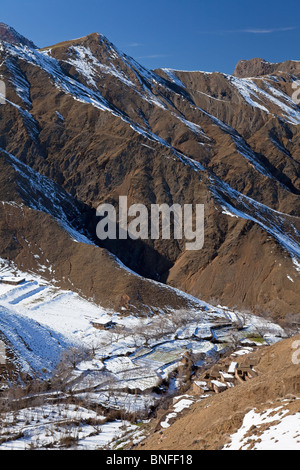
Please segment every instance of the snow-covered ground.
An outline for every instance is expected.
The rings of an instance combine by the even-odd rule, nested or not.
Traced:
[[[170,427],[171,426],[170,421],[172,420],[176,420],[181,412],[189,408],[195,403],[200,401],[204,398],[206,398],[205,396],[201,397],[198,396],[197,398],[193,396],[189,395],[184,395],[174,398],[173,402],[173,406],[171,412],[166,415],[163,421],[160,422],[160,424],[161,428],[166,429]]]
[[[100,415],[96,412],[76,405],[67,405],[57,404],[55,405],[45,405],[40,407],[26,408],[19,411],[7,413],[2,413],[1,417],[0,434],[0,450],[22,450],[56,448],[75,448],[79,450],[94,450],[106,448],[109,449],[115,441],[130,433],[138,431],[138,427],[127,421],[116,420],[107,423],[105,417]]]
[[[76,292],[62,290],[36,274],[22,272],[4,260],[0,260],[0,279],[14,284],[0,283],[0,331],[6,339],[8,348],[13,352],[19,371],[44,379],[52,376],[62,358],[67,372],[65,379],[66,393],[50,391],[43,394],[43,406],[33,411],[29,408],[17,413],[17,422],[10,427],[4,423],[10,420],[9,413],[2,416],[2,433],[8,433],[8,439],[4,438],[0,448],[20,448],[53,446],[59,441],[67,443],[70,435],[78,448],[102,448],[122,434],[125,425],[118,421],[102,424],[98,423],[95,430],[87,421],[85,413],[90,414],[89,407],[97,405],[107,409],[147,416],[150,410],[162,397],[153,391],[164,381],[168,381],[179,367],[187,353],[191,353],[202,359],[220,353],[231,340],[230,323],[243,322],[243,333],[239,336],[241,348],[240,353],[249,352],[248,343],[253,344],[256,338],[260,337],[259,345],[276,342],[285,335],[280,327],[262,319],[248,315],[241,316],[221,306],[214,308],[193,298],[193,307],[188,311],[167,311],[148,318],[139,318],[133,315],[127,316],[112,311],[108,311],[90,301],[83,299]],[[53,399],[65,400],[70,393],[85,404],[87,411],[81,411],[83,417],[77,426],[70,424],[66,431],[65,422],[61,424],[55,413],[60,414],[60,407],[51,408]],[[192,402],[183,400],[174,406],[173,413],[177,414]],[[64,403],[65,420],[77,413]],[[179,383],[173,378],[170,382],[170,391],[175,391]],[[99,329],[99,325],[105,325],[111,321],[116,327]],[[133,430],[127,423],[126,435]],[[137,432],[134,439],[139,440],[141,436]],[[101,420],[98,415],[92,420]],[[44,421],[51,415],[50,422]]]
[[[199,308],[194,308],[189,312],[182,312],[184,316],[183,324],[174,326],[181,312],[167,313],[163,313],[157,318],[141,319],[132,315],[124,317],[117,313],[106,310],[90,301],[83,299],[76,292],[62,290],[35,274],[24,273],[7,264],[4,260],[0,260],[0,280],[9,278],[23,281],[17,285],[0,284],[0,329],[14,350],[21,370],[28,373],[34,372],[46,376],[51,374],[65,351],[74,348],[94,351],[94,358],[78,362],[74,375],[76,379],[88,373],[95,374],[88,379],[98,386],[103,379],[103,368],[114,381],[117,388],[130,386],[130,381],[134,381],[134,389],[146,390],[158,384],[160,378],[165,378],[165,371],[168,367],[170,372],[177,367],[186,352],[211,354],[219,350],[221,344],[230,341],[231,333],[228,327],[214,329],[215,321],[236,322],[237,314],[222,307],[211,309],[199,300]],[[276,341],[285,334],[280,327],[262,319],[249,315],[243,318],[246,337],[256,336],[263,331],[270,342]],[[105,324],[111,321],[116,324],[118,328],[99,330],[92,325],[97,324]],[[220,344],[211,343],[208,337],[214,337]]]
[[[0,329],[4,334],[16,353],[21,370],[27,372],[34,371],[40,373],[47,371],[51,374],[56,366],[63,351],[73,347],[92,347],[97,338],[97,332],[90,322],[95,321],[99,323],[108,321],[112,318],[102,309],[94,304],[83,299],[74,292],[61,290],[35,274],[21,273],[10,268],[2,261],[0,271],[0,278],[5,278],[10,274],[11,279],[17,276],[25,279],[20,285],[9,285],[0,283]]]
[[[291,413],[287,403],[284,403],[276,408],[271,408],[263,412],[259,412],[256,410],[251,410],[245,415],[243,423],[241,427],[236,433],[231,436],[231,443],[225,446],[223,450],[300,450],[300,413]]]

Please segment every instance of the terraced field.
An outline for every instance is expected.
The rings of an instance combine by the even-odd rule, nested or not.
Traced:
[[[9,351],[17,358],[16,363],[20,372],[50,378],[60,361],[73,351],[77,360],[68,359],[67,388],[78,395],[83,394],[94,402],[106,406],[111,406],[112,401],[109,397],[114,396],[114,407],[140,408],[155,403],[157,396],[153,391],[163,382],[167,384],[182,365],[187,354],[199,359],[194,363],[200,365],[211,356],[222,354],[230,344],[243,346],[255,341],[249,337],[260,338],[259,345],[266,344],[265,335],[269,343],[278,341],[285,334],[280,327],[257,317],[243,316],[223,308],[214,308],[199,301],[199,308],[186,312],[182,312],[183,319],[178,324],[178,312],[176,312],[176,324],[171,312],[141,319],[132,315],[123,315],[112,311],[108,311],[90,301],[84,299],[74,292],[61,290],[39,276],[21,272],[2,260],[1,264],[0,277],[1,281],[10,280],[12,284],[0,283],[0,331],[5,339]],[[108,329],[104,326],[110,321],[115,327]],[[103,329],[94,328],[94,324],[103,324]],[[141,396],[137,403],[136,398],[137,394]],[[127,397],[124,406],[124,393]],[[164,386],[160,392],[166,391]]]

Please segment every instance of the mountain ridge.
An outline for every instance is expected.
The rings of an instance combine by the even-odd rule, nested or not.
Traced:
[[[249,60],[241,60],[236,66],[234,73],[234,75],[240,78],[246,78],[251,76],[256,77],[273,74],[279,71],[281,72],[294,73],[299,73],[300,69],[300,61],[294,60],[288,60],[284,62],[274,63],[269,62],[264,59],[258,58],[254,58]]]
[[[4,23],[0,22],[0,41],[3,41],[8,42],[12,44],[20,44],[25,45],[32,48],[37,49],[37,46],[31,41],[26,38],[22,35],[17,32],[14,28]]]
[[[238,62],[232,75],[242,78],[248,78],[252,76],[257,77],[271,74],[279,70],[291,73],[294,71],[299,72],[300,64],[300,60],[291,59],[281,62],[271,62],[261,58],[253,58],[249,59],[243,59]],[[67,45],[87,43],[94,41],[100,40],[109,45],[115,47],[107,37],[101,33],[97,32],[90,33],[81,37],[76,38],[59,42],[52,45],[46,46],[39,48],[30,40],[16,31],[13,27],[0,21],[0,41],[4,41],[13,44],[22,44],[41,51],[45,51],[67,46]],[[155,69],[158,71],[163,70],[169,70],[175,72],[200,73],[221,73],[219,72],[201,72],[197,70],[164,69],[163,69]]]
[[[298,297],[299,217],[300,212],[299,149],[298,126],[300,122],[299,107],[291,100],[293,76],[284,74],[284,81],[277,70],[277,77],[262,76],[258,81],[216,73],[171,71],[167,69],[149,71],[113,46],[104,36],[93,33],[82,38],[61,43],[55,47],[29,51],[6,44],[0,72],[7,78],[7,102],[1,125],[1,147],[36,171],[51,179],[90,211],[88,226],[95,236],[95,210],[100,202],[110,202],[117,205],[119,195],[128,195],[129,203],[206,204],[206,243],[203,250],[193,253],[186,252],[182,241],[108,241],[101,244],[132,270],[145,277],[169,284],[197,297],[247,309],[283,320],[286,315],[297,312]],[[138,297],[134,293],[131,301],[136,302]]]

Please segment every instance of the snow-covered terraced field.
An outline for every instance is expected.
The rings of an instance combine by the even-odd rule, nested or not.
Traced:
[[[159,386],[162,380],[168,380],[172,373],[177,370],[187,352],[196,355],[207,355],[216,354],[223,350],[231,340],[230,323],[239,321],[238,314],[221,307],[213,309],[199,300],[199,308],[183,313],[184,319],[181,325],[175,323],[170,312],[158,316],[159,323],[155,317],[141,319],[134,316],[126,316],[104,309],[90,301],[83,299],[75,292],[61,290],[37,275],[21,272],[0,259],[0,278],[19,283],[14,285],[0,283],[0,330],[17,359],[19,370],[32,375],[37,374],[43,378],[50,377],[64,355],[69,351],[75,350],[83,353],[71,366],[67,386],[76,394],[90,393],[90,399],[104,405],[111,401],[107,394],[114,393],[114,406],[124,407],[124,392],[146,393],[145,397],[137,405],[132,399],[126,400],[131,411],[135,403],[138,409],[149,406],[149,398],[152,404],[154,397],[152,389]],[[278,341],[284,334],[280,327],[264,320],[249,316],[243,316],[244,328],[238,335],[241,341],[251,336],[268,335],[268,343]],[[105,324],[112,321],[118,328],[106,329],[97,329],[93,325]]]
[[[84,450],[110,448],[112,443],[126,434],[138,431],[138,427],[126,421],[117,420],[110,422],[106,422],[106,418],[93,411],[74,405],[47,405],[39,407],[28,408],[12,413],[6,413],[1,416],[0,443],[0,450],[22,450],[56,448],[69,448],[76,445],[77,449]]]
[[[83,344],[88,347],[96,336],[96,330],[91,326],[91,321],[104,322],[112,318],[104,310],[93,304],[80,298],[76,293],[68,291],[61,291],[37,276],[25,274],[25,281],[18,285],[0,284],[0,329],[4,334],[17,355],[21,370],[27,372],[34,371],[39,373],[46,370],[51,373],[56,365],[63,351],[71,347],[79,347]],[[4,274],[8,273],[3,268]]]

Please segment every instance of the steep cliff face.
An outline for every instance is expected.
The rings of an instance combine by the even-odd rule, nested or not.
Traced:
[[[1,174],[1,200],[21,203],[36,211],[47,212],[53,218],[61,221],[62,213],[50,203],[38,205],[42,195],[37,192],[32,196],[29,182],[26,191],[19,175],[25,171],[18,163],[26,165],[27,179],[31,180],[30,171],[48,178],[55,186],[54,194],[62,192],[66,197],[55,198],[57,208],[66,200],[78,211],[66,210],[68,223],[94,243],[92,258],[106,258],[105,264],[95,262],[94,275],[84,258],[88,248],[81,243],[72,264],[72,284],[89,296],[95,294],[99,302],[115,304],[128,289],[132,304],[140,305],[153,299],[153,306],[163,306],[163,297],[154,295],[155,288],[164,291],[164,286],[134,279],[130,288],[120,281],[120,287],[113,289],[100,287],[108,269],[112,279],[116,268],[107,250],[118,256],[126,266],[143,276],[168,284],[205,300],[273,316],[279,320],[291,313],[299,313],[300,227],[300,158],[299,141],[300,108],[292,99],[294,81],[300,77],[299,63],[269,64],[259,59],[239,63],[233,76],[217,73],[183,72],[166,69],[150,71],[118,50],[108,39],[98,33],[38,50],[25,41],[16,41],[7,36],[5,28],[0,28],[1,60],[0,72],[6,84],[7,93],[5,105],[0,106],[0,143],[5,169]],[[205,240],[203,250],[186,251],[185,240],[126,240],[101,242],[95,237],[96,227],[95,209],[101,202],[111,202],[116,206],[121,195],[128,196],[128,204],[140,203],[150,208],[151,204],[205,204]],[[22,254],[1,241],[1,256],[28,263],[26,247],[22,246]],[[67,253],[65,236],[56,232],[53,249],[57,263]],[[25,227],[32,227],[32,239],[42,243],[36,232],[33,213],[25,210]],[[66,265],[62,262],[58,277],[66,277]],[[2,232],[6,230],[5,218],[1,217]],[[21,230],[22,225],[18,225],[11,237]],[[52,249],[50,244],[48,258],[51,262]],[[26,268],[37,269],[33,263]],[[93,282],[82,281],[91,277]]]

